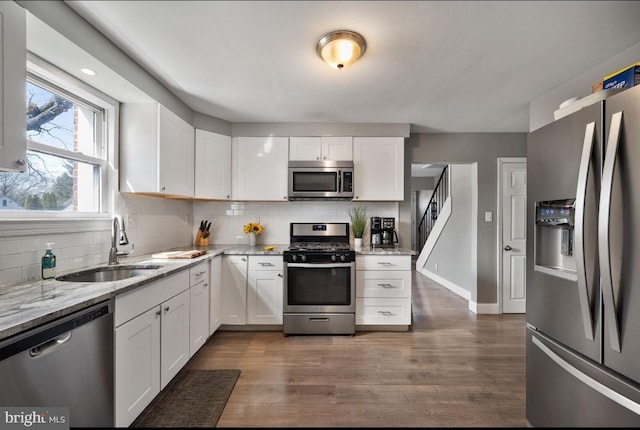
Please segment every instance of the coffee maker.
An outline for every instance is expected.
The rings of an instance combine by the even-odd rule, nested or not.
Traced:
[[[382,227],[381,231],[382,237],[382,247],[395,247],[398,243],[398,237],[397,233],[395,229],[395,218],[391,218],[384,217],[382,220]]]
[[[382,245],[382,217],[370,217],[370,243],[372,247],[378,247]]]

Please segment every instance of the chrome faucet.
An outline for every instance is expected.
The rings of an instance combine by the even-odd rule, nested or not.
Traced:
[[[115,265],[119,263],[119,257],[127,257],[133,253],[133,243],[131,246],[131,250],[126,252],[122,251],[118,251],[115,238],[119,236],[118,245],[125,245],[130,244],[126,234],[124,222],[120,215],[115,215],[112,223],[111,240],[111,248],[109,254],[108,265]]]

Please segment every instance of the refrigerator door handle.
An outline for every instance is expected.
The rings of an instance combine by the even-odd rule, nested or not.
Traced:
[[[578,179],[576,195],[575,208],[574,250],[578,285],[578,293],[584,329],[586,338],[593,341],[594,339],[593,321],[591,309],[589,281],[587,280],[586,269],[584,243],[584,236],[585,210],[587,187],[589,176],[589,170],[592,158],[593,148],[595,140],[595,121],[586,125],[582,153],[578,175]]]
[[[611,271],[610,238],[610,233],[609,229],[613,180],[621,133],[622,119],[622,112],[617,112],[611,116],[611,126],[607,144],[603,170],[598,219],[598,246],[605,322],[608,328],[610,348],[621,353],[621,343],[617,318],[616,299],[614,293],[613,279]]]
[[[533,344],[537,347],[552,360],[563,369],[585,384],[606,397],[633,412],[640,415],[640,404],[639,404],[617,392],[597,381],[581,371],[577,369],[567,362],[537,338],[534,335],[531,340]]]

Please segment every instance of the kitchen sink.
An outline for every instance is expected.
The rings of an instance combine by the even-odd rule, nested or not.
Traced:
[[[121,280],[141,275],[146,275],[164,266],[149,264],[143,265],[104,266],[66,274],[54,278],[59,281],[78,282],[107,282]]]

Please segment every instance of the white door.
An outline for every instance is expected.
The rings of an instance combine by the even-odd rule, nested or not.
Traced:
[[[222,324],[237,325],[246,325],[246,311],[247,293],[246,289],[247,277],[247,256],[228,255],[223,257],[222,266]]]
[[[232,168],[232,195],[235,200],[256,201],[286,201],[288,197],[288,175],[289,137],[237,137],[232,147],[232,160],[234,168]]]
[[[160,362],[161,366],[160,379],[162,390],[168,384],[189,359],[189,290],[186,290],[162,304],[161,333],[161,340],[160,344],[161,352]]]
[[[526,161],[508,162],[501,162],[502,236],[502,313],[524,313],[526,309]]]
[[[283,276],[281,271],[256,271],[250,270],[248,274],[247,307],[247,324],[282,324],[283,320]]]
[[[160,336],[161,326],[160,307],[155,307],[122,325],[115,329],[115,426],[120,427],[128,427],[160,391]]]

